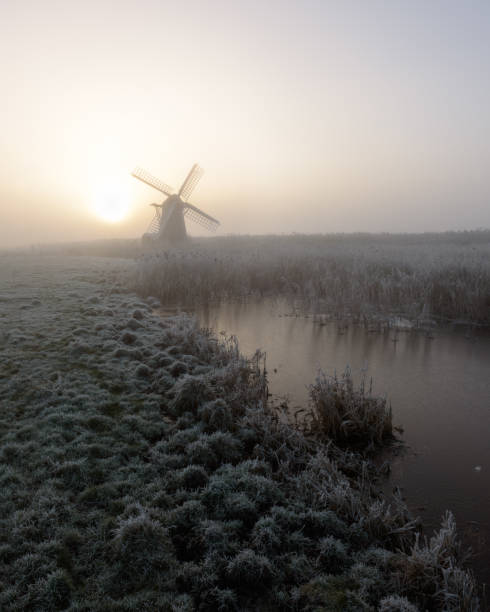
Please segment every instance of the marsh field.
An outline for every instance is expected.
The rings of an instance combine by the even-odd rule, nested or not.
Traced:
[[[0,539],[0,609],[15,610],[405,610],[486,610],[484,583],[488,582],[489,420],[490,231],[439,234],[228,237],[193,240],[187,247],[142,254],[136,241],[103,242],[42,247],[0,254]]]

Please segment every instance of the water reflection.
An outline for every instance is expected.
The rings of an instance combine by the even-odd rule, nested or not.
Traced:
[[[252,354],[257,347],[266,350],[271,392],[282,396],[287,395],[293,406],[304,406],[308,399],[307,386],[312,382],[319,367],[328,373],[342,372],[348,364],[358,381],[364,369],[374,378],[374,392],[386,396],[393,405],[395,425],[403,425],[405,439],[411,450],[395,460],[392,467],[391,486],[401,486],[412,508],[418,512],[430,529],[437,526],[445,509],[450,508],[455,514],[460,533],[464,533],[480,556],[472,563],[480,580],[490,582],[490,335],[469,336],[462,332],[436,331],[434,338],[415,331],[367,333],[363,327],[348,326],[345,330],[334,323],[320,324],[311,317],[290,316],[290,308],[279,301],[263,301],[259,303],[232,303],[204,309],[196,313],[201,325],[238,336],[242,352]]]

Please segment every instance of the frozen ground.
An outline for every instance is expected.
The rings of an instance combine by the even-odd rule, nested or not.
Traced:
[[[413,526],[401,501],[391,500],[391,508],[372,489],[370,466],[359,457],[306,438],[268,415],[263,406],[265,382],[257,364],[241,358],[234,342],[219,343],[184,316],[165,320],[153,315],[154,299],[143,300],[123,290],[130,260],[4,254],[0,259],[0,610],[385,610],[477,610],[471,577],[458,568],[454,528],[451,516],[427,546],[415,539]]]

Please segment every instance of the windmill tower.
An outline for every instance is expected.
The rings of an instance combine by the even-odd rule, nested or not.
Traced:
[[[204,172],[198,165],[194,164],[177,193],[170,187],[141,168],[136,168],[131,175],[168,196],[161,204],[151,204],[156,210],[147,232],[143,236],[144,243],[162,242],[174,244],[187,240],[185,217],[189,219],[211,231],[215,231],[221,223],[215,219],[187,201]]]

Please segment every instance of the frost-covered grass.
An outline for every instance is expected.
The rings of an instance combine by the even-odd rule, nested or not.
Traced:
[[[63,242],[48,244],[43,244],[33,245],[21,250],[37,255],[79,256],[132,258],[141,255],[141,239],[100,239],[98,240],[72,242]]]
[[[463,320],[481,324],[490,324],[490,230],[439,234],[401,235],[344,235],[232,237],[193,241],[189,247],[144,255],[139,264],[134,284],[137,291],[144,295],[155,295],[165,302],[192,305],[226,299],[247,298],[251,296],[286,296],[301,302],[309,311],[361,318],[376,315],[401,315],[414,320],[439,319],[443,321]]]
[[[386,399],[373,395],[371,389],[367,390],[363,379],[358,389],[355,388],[350,369],[348,367],[339,379],[337,374],[328,377],[324,372],[319,372],[315,381],[309,389],[312,412],[311,430],[332,440],[342,446],[349,445],[362,447],[380,445],[385,441],[392,438],[392,414],[391,407],[387,407]]]
[[[385,500],[375,488],[376,471],[372,465],[356,453],[309,437],[278,420],[266,407],[266,382],[259,353],[250,361],[241,356],[235,341],[219,341],[185,316],[162,320],[151,313],[157,302],[124,292],[121,284],[128,264],[112,260],[9,256],[0,260],[0,610],[97,610],[190,610],[329,610],[348,611],[479,610],[471,574],[461,569],[453,519],[448,514],[440,531],[428,542],[422,542],[403,502],[397,497]]]

